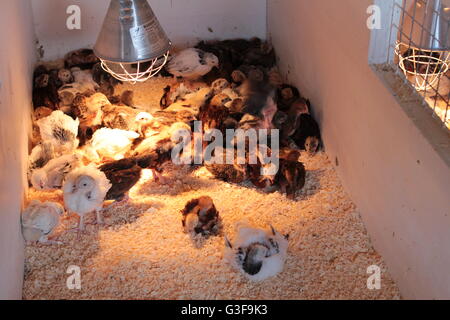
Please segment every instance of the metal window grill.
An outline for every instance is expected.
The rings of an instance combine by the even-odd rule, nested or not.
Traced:
[[[391,37],[397,36],[397,41],[390,41],[389,56],[394,54],[392,58],[411,85],[419,92],[433,112],[433,116],[441,121],[446,130],[450,130],[450,0],[398,0],[394,5],[393,15],[397,15],[396,19],[392,18]]]

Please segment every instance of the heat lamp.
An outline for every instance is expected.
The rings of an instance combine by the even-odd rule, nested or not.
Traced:
[[[101,30],[94,48],[94,52],[100,60],[103,69],[120,81],[135,83],[139,82],[143,82],[154,76],[163,68],[167,61],[171,44],[168,38],[150,6],[146,0],[111,0],[110,5]]]
[[[449,71],[450,63],[449,55],[450,51],[450,10],[449,1],[439,0],[413,0],[408,8],[402,8],[406,11],[402,15],[402,24],[400,32],[400,38],[407,41],[399,41],[396,48],[396,53],[399,60],[399,66],[403,71],[405,75],[413,84],[418,91],[425,91],[432,88],[436,90],[439,85],[440,77]]]

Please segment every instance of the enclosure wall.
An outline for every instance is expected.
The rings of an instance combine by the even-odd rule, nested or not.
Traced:
[[[149,2],[169,37],[175,45],[185,46],[196,42],[200,39],[205,39],[245,37],[252,37],[256,36],[264,38],[266,34],[266,0],[229,0],[225,1],[215,0],[151,0]],[[83,47],[93,47],[110,2],[109,0],[32,0],[36,33],[39,40],[45,52],[44,59],[49,60],[59,58],[69,51]],[[70,5],[78,5],[81,10],[81,30],[67,30],[66,21],[70,15],[65,12]]]
[[[0,299],[20,299],[22,295],[22,286],[24,266],[23,243],[20,227],[20,214],[26,182],[25,172],[28,147],[28,135],[30,124],[32,68],[35,60],[35,53],[32,20],[32,12],[29,0],[16,0],[12,1],[3,1],[0,13],[0,115],[0,247]]]
[[[450,262],[450,170],[432,148],[388,91],[368,66],[368,49],[370,33],[366,23],[368,6],[374,3],[370,0],[268,0],[269,34],[277,50],[282,70],[294,84],[298,85],[303,95],[311,99],[315,114],[320,122],[327,151],[332,161],[336,161],[341,178],[357,204],[376,248],[384,257],[405,298],[450,298],[450,278],[447,273]]]

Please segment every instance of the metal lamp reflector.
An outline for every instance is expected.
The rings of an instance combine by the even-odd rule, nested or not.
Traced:
[[[171,44],[150,6],[146,0],[111,0],[109,8],[100,33],[94,48],[94,51],[101,61],[103,69],[119,80],[136,83],[145,81],[157,74],[163,67],[167,61]]]

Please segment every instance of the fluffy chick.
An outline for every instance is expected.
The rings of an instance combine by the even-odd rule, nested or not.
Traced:
[[[300,94],[299,90],[295,87],[287,84],[282,84],[277,90],[277,102],[278,108],[279,110],[287,112],[291,106],[295,101],[301,97]]]
[[[105,105],[107,106],[102,107],[102,114],[103,112],[102,122],[103,126],[114,129],[118,129],[137,132],[142,134],[142,127],[148,124],[152,121],[153,117],[148,113],[144,112],[140,110],[125,106]]]
[[[28,178],[31,179],[33,171],[37,169],[42,168],[51,160],[55,157],[54,149],[53,145],[49,142],[41,142],[40,144],[34,147],[28,159]]]
[[[199,115],[199,119],[202,123],[204,133],[210,130],[215,129],[219,130],[223,133],[225,133],[225,122],[229,115],[229,109],[224,105],[231,100],[229,97],[223,94],[219,94],[212,98],[210,102],[206,102],[200,109]]]
[[[180,100],[184,100],[186,95],[196,92],[202,88],[204,88],[203,84],[190,81],[186,82],[179,82],[175,84],[168,86],[164,88],[164,93],[160,101],[160,107],[163,111],[165,109],[174,103]]]
[[[125,154],[129,151],[135,139],[139,138],[139,134],[135,132],[131,131],[127,131],[118,129],[102,128],[95,132],[90,143],[93,150],[99,155],[100,159],[105,160],[118,160],[123,159]]]
[[[97,223],[102,224],[103,220],[101,216],[104,201],[107,193],[112,186],[104,173],[92,164],[88,166],[79,168],[73,171],[68,175],[63,187],[64,203],[67,210],[72,213],[76,213],[80,218],[78,228],[79,232],[84,230],[84,219],[85,215],[95,211],[97,218]]]
[[[287,256],[288,242],[289,235],[283,236],[272,227],[270,231],[246,227],[240,227],[238,231],[237,237],[233,244],[226,238],[224,257],[227,262],[233,267],[238,270],[247,278],[252,281],[259,282],[275,276],[283,270],[285,261]]]
[[[170,112],[190,112],[194,117],[198,116],[201,106],[203,106],[205,102],[213,96],[213,91],[209,88],[202,88],[196,92],[186,95],[184,99],[178,101],[169,106],[165,111]]]
[[[93,80],[99,85],[99,91],[108,97],[112,97],[114,94],[115,89],[114,89],[117,84],[121,83],[121,81],[120,81],[115,78],[110,74],[103,69],[100,62],[94,65],[92,69]]]
[[[220,230],[220,219],[219,214],[212,200],[209,196],[202,196],[202,197],[189,201],[181,212],[182,214],[182,225],[186,233],[194,235],[199,234],[203,236],[217,235]]]
[[[81,165],[81,157],[76,154],[72,154],[63,156],[50,160],[46,165],[41,168],[36,169],[32,171],[31,178],[31,182],[34,188],[38,190],[49,190],[60,189],[63,185],[64,180],[68,173],[74,169]]]
[[[192,48],[187,49],[183,50],[171,57],[171,58],[166,67],[166,69],[168,72],[176,77],[180,77],[193,80],[197,79],[205,75],[211,71],[215,67],[219,67],[219,61],[218,57],[211,53],[202,51],[203,50]]]
[[[277,111],[277,106],[275,100],[275,89],[270,85],[263,82],[247,81],[248,86],[247,97],[243,111],[251,115],[258,117],[262,120],[262,129],[272,129],[273,127],[272,121]]]
[[[35,70],[32,96],[33,102],[34,107],[37,108],[42,106],[47,107],[53,110],[57,109],[59,105],[58,86],[54,78],[50,76],[50,73],[45,67],[41,66]]]
[[[99,61],[98,57],[94,53],[92,49],[80,49],[78,50],[72,51],[66,54],[65,59],[65,67],[68,69],[75,67],[82,69],[92,69],[94,65],[98,63]]]
[[[64,214],[64,209],[60,204],[52,202],[47,202],[43,203],[38,200],[33,200],[23,212],[21,217],[22,223],[22,233],[26,242],[39,242],[45,244],[59,244],[59,242],[49,240],[48,238],[60,222],[60,217]]]
[[[78,132],[79,120],[74,120],[69,116],[65,115],[62,111],[58,110],[53,112],[50,116],[41,119],[37,121],[42,139],[45,142],[51,142],[53,145],[56,153],[61,154],[66,154],[74,151],[79,146],[79,141],[77,138]]]
[[[279,185],[282,193],[286,194],[289,199],[295,199],[296,192],[300,190],[304,187],[306,179],[306,170],[304,164],[298,161],[300,155],[300,151],[293,150],[287,154],[285,159],[280,159],[280,165],[279,170],[276,177],[276,181]]]
[[[105,200],[110,200],[121,201],[127,198],[127,195],[130,189],[139,181],[141,176],[142,168],[137,165],[136,159],[132,158],[124,158],[124,159],[107,163],[99,167],[99,168],[106,176],[112,185],[107,194]]]
[[[318,150],[320,146],[321,142],[321,136],[320,129],[318,124],[313,117],[309,114],[301,114],[299,120],[299,124],[297,129],[295,133],[292,137],[293,140],[298,147],[303,150],[306,150],[310,156],[314,155]]]

